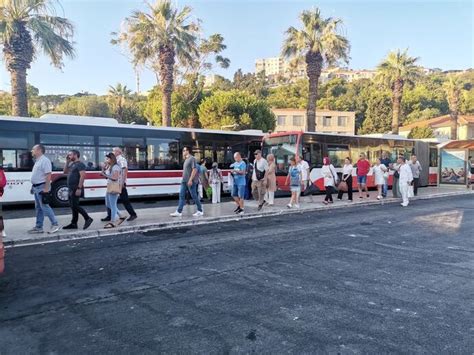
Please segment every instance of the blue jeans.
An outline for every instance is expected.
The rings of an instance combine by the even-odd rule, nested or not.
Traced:
[[[382,195],[383,197],[387,197],[388,189],[388,182],[386,179],[385,182],[382,186]]]
[[[191,187],[187,186],[187,182],[181,182],[179,197],[179,204],[177,210],[177,212],[182,213],[183,208],[184,208],[186,196],[186,191],[189,191],[191,197],[195,203],[198,211],[202,212],[202,206],[199,198],[197,194],[197,184],[193,183]]]
[[[35,202],[36,218],[36,228],[43,229],[44,219],[45,215],[48,218],[53,226],[57,226],[58,222],[52,209],[49,205],[43,204],[42,199],[41,193],[44,188],[44,184],[40,185],[41,186],[32,187],[32,191],[34,195]]]
[[[112,222],[116,222],[120,217],[118,206],[118,199],[120,195],[116,194],[106,193],[106,204],[107,208],[111,210],[111,220]]]

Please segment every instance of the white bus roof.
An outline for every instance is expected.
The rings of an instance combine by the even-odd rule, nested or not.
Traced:
[[[247,135],[259,137],[263,136],[263,132],[259,130],[230,131],[192,128],[166,127],[149,126],[133,124],[121,124],[116,119],[112,118],[68,115],[56,114],[46,114],[38,118],[10,116],[0,116],[0,120],[6,121],[25,122],[35,122],[57,124],[82,125],[87,126],[95,126],[119,128],[138,129],[160,130],[165,131],[191,132],[202,133],[213,133],[237,135]]]

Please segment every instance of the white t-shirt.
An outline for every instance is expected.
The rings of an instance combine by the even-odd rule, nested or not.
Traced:
[[[345,164],[343,167],[343,172],[342,170],[343,175],[352,175],[353,167],[353,165],[351,164]]]
[[[128,168],[128,164],[126,159],[122,154],[117,157],[117,163],[121,168],[122,170]],[[127,178],[126,174],[123,170],[123,172],[121,175],[123,178],[124,182],[126,182]]]
[[[255,159],[254,164],[254,169],[252,175],[252,179],[253,181],[257,181],[256,173],[256,169],[258,169],[260,171],[267,171],[268,169],[268,165],[267,161],[263,158],[262,158],[259,160]]]
[[[307,181],[309,178],[308,172],[309,170],[309,164],[304,160],[302,160],[299,164],[298,162],[298,166],[302,174],[302,179],[303,181]]]

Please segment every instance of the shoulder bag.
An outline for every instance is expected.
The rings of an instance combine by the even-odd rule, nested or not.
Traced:
[[[120,183],[120,176],[119,179],[115,181],[109,179],[107,183],[107,193],[112,194],[120,194],[122,191],[122,187]],[[113,170],[111,167],[110,172],[111,176],[113,174]]]

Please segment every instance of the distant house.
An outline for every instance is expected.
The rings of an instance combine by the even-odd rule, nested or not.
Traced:
[[[399,128],[399,134],[403,136],[407,137],[411,130],[416,127],[429,127],[433,130],[435,138],[443,138],[450,139],[451,135],[450,118],[449,114],[442,116],[426,120],[415,122],[411,124],[406,125]],[[458,135],[457,139],[462,140],[470,139],[474,139],[474,115],[458,115]]]
[[[355,112],[334,111],[326,110],[316,110],[316,132],[338,134],[355,135]],[[275,132],[296,131],[307,131],[306,109],[289,109],[285,108],[283,109],[272,109],[273,112],[276,118],[276,125]]]

